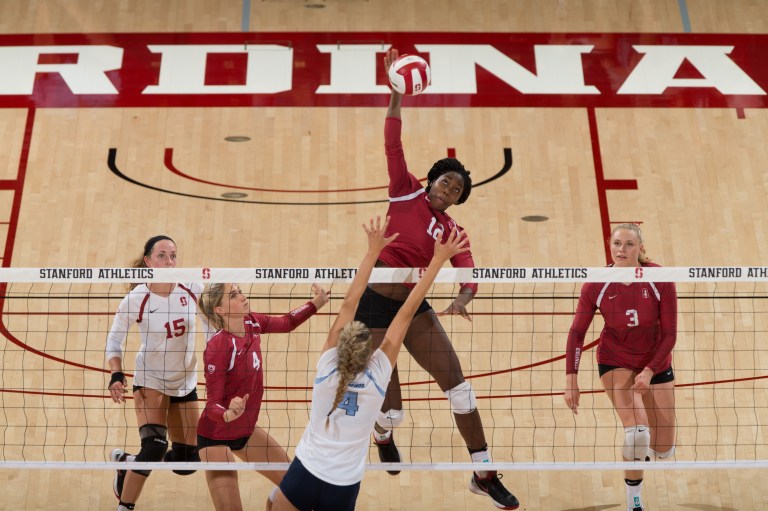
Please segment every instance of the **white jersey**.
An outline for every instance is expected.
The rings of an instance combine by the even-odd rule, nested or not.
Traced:
[[[134,375],[134,385],[153,389],[174,397],[186,396],[196,388],[197,378],[195,347],[197,300],[203,289],[202,283],[177,284],[169,295],[165,297],[152,293],[145,284],[138,285],[121,301],[106,341],[106,360],[117,357],[122,359],[128,331],[133,323],[138,323],[142,343],[137,353]]]
[[[346,393],[332,414],[326,429],[326,418],[335,398],[339,377],[337,370],[338,353],[336,348],[331,348],[321,355],[317,365],[317,375],[314,382],[310,416],[310,420],[296,449],[295,455],[309,472],[323,481],[340,486],[347,486],[360,482],[363,478],[370,442],[370,436],[382,404],[392,372],[392,367],[388,358],[380,349],[375,351],[366,369],[349,384]]]

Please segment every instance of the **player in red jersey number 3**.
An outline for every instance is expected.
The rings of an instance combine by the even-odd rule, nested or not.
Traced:
[[[568,336],[566,352],[566,378],[565,403],[577,415],[580,395],[577,379],[578,368],[585,337],[596,311],[600,309],[605,325],[600,335],[597,355],[598,369],[603,386],[623,424],[625,433],[622,454],[625,461],[642,461],[668,458],[673,455],[675,447],[675,417],[674,374],[672,368],[672,351],[676,342],[677,326],[677,297],[674,283],[634,282],[630,283],[613,282],[609,283],[587,283],[582,288],[575,317]],[[649,262],[645,254],[641,232],[637,224],[622,224],[613,229],[609,244],[614,267],[659,266]],[[628,511],[644,511],[641,496],[642,470],[626,470],[625,475]]]

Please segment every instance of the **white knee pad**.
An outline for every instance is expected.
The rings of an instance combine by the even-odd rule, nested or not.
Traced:
[[[469,382],[466,381],[445,392],[445,396],[449,400],[453,414],[468,414],[472,412],[476,409],[476,396]]]
[[[649,454],[652,459],[657,460],[662,460],[670,458],[674,455],[675,451],[675,446],[673,445],[668,451],[664,452],[658,452],[652,449],[649,449]]]
[[[382,428],[389,431],[398,426],[403,422],[404,418],[404,410],[399,410],[391,409],[385,412],[379,412],[377,420],[377,424]]]
[[[650,441],[650,430],[649,426],[643,425],[628,427],[624,429],[625,433],[625,439],[622,453],[625,459],[632,461],[645,461],[649,453]]]

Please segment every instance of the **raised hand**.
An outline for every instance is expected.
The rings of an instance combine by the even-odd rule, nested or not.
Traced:
[[[374,253],[378,255],[384,247],[385,247],[399,236],[398,232],[389,237],[385,237],[386,231],[389,224],[390,218],[388,215],[382,225],[380,216],[376,216],[375,223],[373,218],[370,219],[370,226],[362,225],[368,237],[369,252]]]
[[[464,231],[460,231],[454,227],[445,243],[441,243],[440,238],[436,240],[435,245],[434,258],[444,262],[450,259],[455,255],[469,251],[471,249],[466,246],[468,242],[468,238]]]
[[[385,55],[383,60],[384,62],[385,69],[387,73],[391,65],[396,61],[399,56],[398,50],[394,48],[390,48]]]
[[[329,299],[330,292],[325,290],[323,287],[317,284],[312,284],[312,293],[316,296],[310,301],[314,304],[316,309],[318,310],[326,304],[328,303]]]

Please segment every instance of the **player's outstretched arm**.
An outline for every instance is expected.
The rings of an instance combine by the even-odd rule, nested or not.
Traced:
[[[387,330],[385,337],[380,349],[384,352],[394,367],[399,351],[414,314],[426,295],[427,291],[432,285],[439,271],[446,261],[450,260],[455,255],[470,250],[466,246],[468,239],[465,234],[454,228],[444,244],[437,240],[432,260],[417,284],[412,290],[405,302],[401,307]]]
[[[361,297],[369,280],[373,268],[382,249],[399,236],[398,232],[389,237],[385,236],[390,219],[388,216],[382,225],[381,218],[377,216],[375,221],[371,218],[368,226],[362,225],[368,237],[368,250],[359,266],[354,278],[346,294],[336,318],[331,328],[326,342],[322,351],[332,348],[337,344],[340,331],[345,325],[353,320]]]
[[[390,100],[386,116],[401,119],[401,110],[402,94],[398,93],[392,88]],[[385,72],[387,72],[392,64],[397,60],[399,53],[397,49],[392,48],[385,54],[384,60]]]

